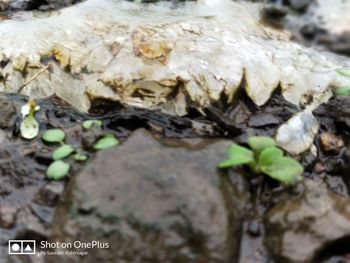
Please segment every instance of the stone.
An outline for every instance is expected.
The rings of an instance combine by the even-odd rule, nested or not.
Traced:
[[[52,181],[47,184],[36,194],[35,201],[37,204],[51,206],[55,206],[57,203],[64,190],[64,183],[62,182],[58,182]]]
[[[5,129],[11,127],[13,127],[16,114],[16,109],[15,105],[10,98],[4,95],[0,95],[0,117],[1,115],[0,122],[0,128]],[[1,134],[0,136],[1,138]]]
[[[316,133],[317,135],[319,125],[315,117],[307,110],[305,110],[296,114],[284,124],[278,128],[276,135],[276,141],[278,146],[293,154],[299,154],[309,149],[313,144]]]
[[[3,203],[0,207],[0,227],[6,228],[10,228],[14,226],[15,222],[16,209],[8,205],[4,204]]]
[[[263,127],[272,125],[277,125],[281,123],[281,120],[275,116],[271,114],[267,113],[260,113],[252,116],[250,117],[248,125],[251,127]]]
[[[269,210],[265,215],[265,222],[266,234],[264,242],[271,256],[276,262],[293,263],[305,263],[320,262],[317,258],[321,255],[323,251],[337,242],[350,235],[350,203],[349,199],[332,192],[322,183],[317,183],[309,180],[306,181],[304,190],[299,195],[292,197],[289,195],[285,200],[281,201]],[[345,238],[343,244],[338,244],[338,246],[349,247]]]
[[[0,0],[0,9],[1,11],[26,10],[32,10],[37,9],[44,10],[61,8],[72,4],[76,2],[79,2],[79,0]]]
[[[125,105],[151,109],[158,109],[178,115],[186,115],[189,104],[201,109],[217,102],[231,103],[240,87],[244,87],[246,93],[256,105],[261,106],[267,102],[276,88],[281,87],[282,95],[291,103],[303,107],[311,102],[321,103],[320,96],[331,97],[331,87],[350,84],[350,79],[338,75],[334,70],[350,65],[346,58],[306,47],[290,41],[291,35],[288,31],[278,30],[260,23],[262,4],[224,0],[215,1],[211,0],[190,1],[176,7],[170,3],[160,3],[148,5],[137,3],[102,0],[88,0],[56,12],[48,12],[39,18],[32,12],[23,13],[23,19],[5,20],[0,25],[0,64],[0,75],[4,80],[0,85],[1,91],[22,93],[35,98],[56,94],[82,111],[88,111],[93,103],[99,99],[119,102]]]
[[[350,131],[350,97],[348,96],[338,96],[327,103],[323,104],[314,111],[317,116],[331,118],[333,121],[344,124],[344,128],[345,128]]]
[[[328,132],[324,132],[320,134],[320,141],[322,146],[325,151],[339,151],[344,145],[344,141],[340,138],[332,133]]]
[[[56,214],[53,241],[65,242],[71,240],[97,240],[111,244],[109,249],[89,250],[89,254],[84,258],[84,262],[111,262],[126,262],[139,263],[148,261],[165,263],[186,262],[220,263],[233,262],[237,259],[243,211],[248,197],[248,192],[244,177],[239,174],[227,175],[224,170],[220,176],[216,168],[218,162],[225,157],[225,148],[231,143],[227,141],[207,141],[192,149],[170,146],[161,143],[143,130],[137,130],[126,142],[115,148],[97,153],[96,157],[74,179],[70,187],[70,193],[65,202],[71,204],[68,211],[64,212],[67,207],[63,204]],[[49,262],[80,262],[80,257],[65,257],[49,259]]]

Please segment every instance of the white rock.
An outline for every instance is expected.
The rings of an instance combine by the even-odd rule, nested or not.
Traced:
[[[227,98],[227,102],[231,102],[244,79],[248,96],[258,105],[266,103],[274,89],[281,83],[283,96],[293,104],[306,106],[312,101],[315,107],[331,95],[331,87],[341,84],[350,86],[350,79],[337,75],[334,69],[350,66],[349,61],[342,57],[303,47],[290,41],[290,33],[283,31],[275,30],[260,23],[260,15],[261,5],[245,2],[235,2],[228,0],[215,1],[209,0],[187,3],[176,9],[171,8],[171,3],[165,3],[146,5],[115,0],[88,0],[82,3],[56,12],[48,13],[46,17],[39,18],[34,15],[24,15],[21,20],[7,20],[0,22],[0,57],[6,66],[0,69],[0,75],[4,80],[0,85],[0,91],[13,92],[21,92],[35,98],[56,94],[82,111],[86,111],[90,108],[92,99],[103,98],[138,107],[163,110],[178,115],[186,114],[185,93],[199,109],[223,97]]]
[[[276,136],[276,141],[278,146],[284,149],[292,154],[298,154],[303,152],[309,149],[313,144],[314,138],[318,130],[319,125],[316,119],[309,110],[305,110],[300,112],[295,115],[278,129]]]

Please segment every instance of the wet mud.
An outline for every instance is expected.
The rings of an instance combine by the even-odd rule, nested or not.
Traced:
[[[85,232],[86,224],[92,224],[96,227],[108,227],[95,221],[96,211],[87,200],[82,203],[80,189],[87,189],[96,195],[91,201],[98,204],[106,204],[106,199],[110,200],[111,209],[116,204],[111,197],[99,194],[101,190],[126,184],[126,189],[131,189],[137,181],[129,180],[126,171],[130,171],[126,160],[135,159],[141,170],[135,166],[135,175],[140,176],[140,184],[151,184],[149,176],[145,172],[149,168],[150,175],[156,166],[166,170],[174,164],[174,173],[179,170],[184,177],[199,173],[185,170],[192,165],[184,164],[183,169],[176,170],[176,163],[183,163],[186,158],[193,164],[211,161],[209,166],[213,168],[221,155],[225,153],[223,145],[232,141],[244,143],[249,135],[273,135],[278,127],[297,111],[296,107],[284,100],[277,90],[265,106],[256,107],[244,93],[238,95],[236,102],[229,108],[225,105],[216,105],[199,112],[194,108],[185,117],[176,117],[159,112],[107,104],[103,101],[95,101],[90,114],[82,114],[55,96],[37,102],[41,109],[36,116],[41,126],[41,131],[55,126],[65,130],[68,142],[82,147],[87,150],[90,158],[87,164],[75,164],[67,179],[60,181],[50,181],[45,176],[45,169],[51,161],[50,153],[54,146],[45,144],[40,138],[28,142],[19,137],[20,108],[28,99],[23,96],[1,94],[0,99],[3,119],[1,125],[1,189],[0,224],[2,251],[6,251],[8,239],[23,238],[66,241],[85,233],[81,238],[88,240],[97,236],[110,242],[126,238],[135,250],[135,257],[125,255],[125,262],[142,262],[148,255],[136,252],[143,249],[138,244],[158,232],[145,232],[139,228],[138,239],[131,238],[127,230],[117,225],[112,226],[123,236],[112,236],[106,233]],[[174,262],[184,256],[184,262],[229,262],[234,258],[236,262],[346,262],[349,254],[347,232],[350,217],[343,222],[334,221],[331,215],[319,221],[333,229],[339,228],[339,234],[332,230],[317,233],[323,236],[318,243],[307,252],[288,254],[290,249],[301,249],[297,236],[284,246],[277,237],[283,239],[298,233],[299,224],[303,225],[302,235],[313,237],[314,226],[326,211],[342,218],[348,218],[350,182],[348,177],[350,152],[347,136],[350,131],[349,97],[339,97],[313,111],[321,125],[315,143],[318,150],[317,157],[309,153],[296,156],[305,168],[305,183],[294,187],[284,187],[267,178],[253,176],[245,171],[214,172],[212,180],[218,184],[205,186],[218,196],[209,198],[210,202],[219,202],[227,217],[208,224],[234,231],[234,239],[222,240],[212,236],[213,240],[209,241],[204,236],[211,235],[198,228],[202,223],[197,221],[194,211],[185,212],[192,228],[199,230],[195,243],[204,241],[203,246],[217,243],[224,248],[222,258],[188,244],[189,248],[199,250],[197,256],[172,249],[156,244],[150,251],[164,250],[166,256],[156,253],[152,262]],[[91,148],[91,143],[102,134],[95,132],[83,133],[80,122],[87,119],[99,119],[103,121],[103,131],[113,132],[122,142],[124,149],[95,153]],[[292,223],[280,222],[280,228],[275,227],[278,216],[308,209],[309,202],[317,202],[318,198],[322,198],[320,209],[314,210],[315,221],[306,220],[304,211]],[[183,190],[184,179],[165,178],[143,189],[138,196],[144,201],[151,192],[160,191],[167,195],[173,195],[166,185],[167,180],[175,180]],[[163,226],[157,237],[161,240],[173,230],[167,227],[168,218],[160,218],[155,222],[147,220],[147,213],[137,213],[138,224],[154,224]],[[114,249],[99,256],[109,263],[108,258],[128,252],[127,247],[123,252]],[[138,207],[142,203],[130,203],[130,199],[123,197],[123,190],[117,200],[127,207]],[[100,174],[99,165],[105,166],[106,187],[98,183]],[[73,257],[66,262],[97,262],[95,257],[82,259]],[[151,160],[161,159],[160,153],[174,157],[160,164],[153,164]],[[122,163],[126,164],[124,178],[116,179],[114,171],[120,171]],[[65,262],[66,258],[51,257],[49,261],[39,262]],[[335,211],[332,201],[344,204]],[[199,151],[208,151],[208,155],[192,155]],[[169,206],[183,206],[169,199]],[[202,178],[190,178],[195,186]],[[69,231],[60,227],[66,225],[73,226]],[[183,242],[189,242],[190,236],[183,236]],[[110,209],[103,205],[98,205],[96,209]],[[75,208],[75,220],[69,217]],[[198,201],[207,204],[203,195]],[[190,192],[183,202],[191,200]],[[150,200],[145,203],[154,206],[154,201]],[[8,258],[4,255],[1,262],[7,262]],[[134,221],[126,221],[134,228]],[[207,253],[207,258],[196,257]],[[120,159],[120,165],[116,163],[114,158]],[[289,202],[295,199],[292,209]],[[121,209],[118,216],[125,215]],[[107,210],[100,210],[108,216]],[[109,193],[115,192],[110,188]],[[321,192],[314,191],[321,188]],[[304,201],[306,206],[301,206]]]

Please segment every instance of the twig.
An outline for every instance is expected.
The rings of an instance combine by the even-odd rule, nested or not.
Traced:
[[[48,63],[48,64],[37,72],[29,79],[19,88],[18,93],[22,93],[21,92],[23,89],[24,88],[30,83],[34,80],[41,74],[48,69],[51,65],[51,63]]]

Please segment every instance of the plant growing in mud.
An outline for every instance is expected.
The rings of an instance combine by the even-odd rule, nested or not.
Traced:
[[[303,169],[299,162],[292,158],[284,155],[282,150],[276,146],[275,142],[272,138],[260,136],[249,137],[248,142],[249,148],[234,144],[228,147],[228,158],[218,164],[218,168],[226,168],[235,167],[241,165],[248,165],[251,171],[258,174],[262,173],[267,175],[276,180],[286,184],[291,184],[300,180]]]
[[[66,136],[64,131],[60,129],[49,129],[43,133],[42,138],[45,142],[52,143],[56,143],[61,145],[52,152],[52,157],[53,161],[47,169],[46,173],[48,178],[52,179],[57,180],[61,179],[67,175],[70,169],[70,163],[62,159],[70,157],[73,153],[73,161],[84,161],[88,159],[88,155],[83,150],[76,146],[65,143],[65,138]],[[118,139],[112,134],[109,133],[105,134],[94,143],[93,148],[95,150],[101,150],[109,148],[115,146],[119,144]],[[82,126],[86,132],[94,126],[99,127],[102,125],[102,122],[98,120],[87,120],[82,123]]]
[[[35,138],[39,133],[39,124],[35,118],[35,113],[40,110],[40,106],[36,105],[36,104],[35,100],[31,99],[30,99],[27,104],[23,105],[21,109],[22,117],[23,119],[20,125],[20,133],[22,138],[30,140]]]
[[[349,96],[350,94],[350,86],[339,86],[341,87],[337,87],[334,93],[336,97],[337,96]],[[343,76],[349,77],[350,79],[350,68],[342,68],[337,70],[337,73]]]

